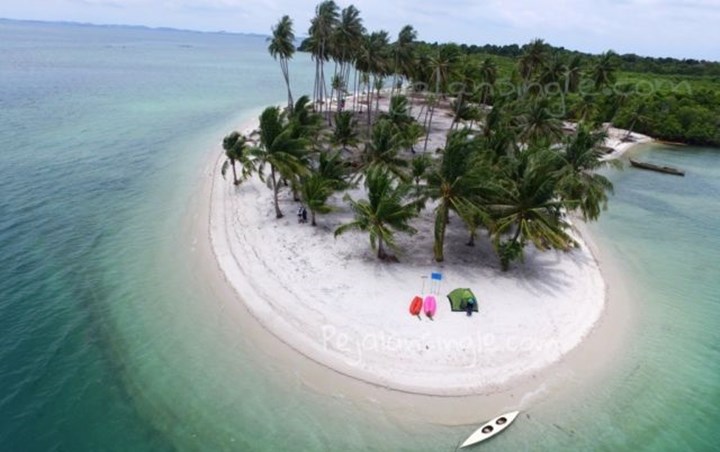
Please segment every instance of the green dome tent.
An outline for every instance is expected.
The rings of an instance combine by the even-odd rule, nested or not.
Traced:
[[[447,296],[450,302],[451,307],[452,311],[459,312],[465,312],[467,308],[468,302],[473,302],[473,306],[472,310],[475,312],[478,312],[478,304],[477,299],[471,290],[467,288],[458,288],[449,293]]]

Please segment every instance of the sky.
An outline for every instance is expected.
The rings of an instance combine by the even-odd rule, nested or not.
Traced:
[[[611,49],[620,53],[702,59],[720,61],[720,0],[358,0],[353,3],[360,9],[368,30],[384,29],[395,35],[404,24],[415,26],[420,40],[474,44],[523,44],[540,37],[551,44],[577,50],[598,53]],[[268,34],[273,24],[285,13],[294,19],[297,36],[305,35],[318,0],[0,0],[0,18],[138,25],[177,28],[204,31],[224,31]],[[351,3],[337,2],[343,8]]]

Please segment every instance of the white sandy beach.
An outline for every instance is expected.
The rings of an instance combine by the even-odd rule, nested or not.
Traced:
[[[364,234],[350,234],[333,239],[334,228],[352,217],[346,205],[337,194],[331,201],[336,211],[318,218],[318,228],[296,222],[297,205],[287,193],[280,196],[285,218],[275,220],[270,189],[254,177],[238,187],[218,176],[223,157],[217,161],[212,192],[210,229],[213,248],[223,272],[255,318],[274,335],[305,356],[340,373],[387,388],[414,393],[437,395],[491,394],[505,389],[510,382],[548,367],[580,344],[603,314],[606,288],[596,260],[581,238],[579,248],[569,253],[553,252],[539,253],[528,247],[525,261],[503,274],[487,239],[481,235],[475,248],[466,247],[467,232],[459,220],[451,221],[446,242],[446,261],[438,266],[432,258],[432,212],[430,208],[412,225],[420,232],[414,237],[399,235],[400,263],[378,262]],[[439,307],[434,321],[412,317],[407,310],[412,297],[430,293],[430,280],[422,281],[434,271],[441,271],[445,278],[436,290]],[[471,317],[451,311],[445,294],[458,287],[470,287],[479,298],[479,312]],[[611,133],[618,155],[636,143],[620,143],[621,132]],[[438,132],[449,122],[439,115]],[[247,132],[256,122],[244,125]],[[351,194],[360,198],[361,190]]]

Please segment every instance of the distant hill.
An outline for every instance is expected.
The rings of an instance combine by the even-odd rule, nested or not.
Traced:
[[[224,34],[233,35],[256,38],[267,38],[268,34],[248,33],[244,33],[228,32],[223,30],[217,31],[201,31],[168,27],[153,27],[142,25],[110,24],[99,24],[82,22],[64,21],[17,20],[19,19],[14,19],[0,18],[0,24],[17,24],[26,25],[49,26],[56,26],[61,27],[66,26],[96,28],[117,29],[140,30],[146,30],[176,32],[204,34]]]

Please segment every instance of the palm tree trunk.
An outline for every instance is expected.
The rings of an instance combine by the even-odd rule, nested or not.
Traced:
[[[381,91],[382,90],[378,87],[376,91],[377,91],[376,96],[376,107],[375,111],[378,112],[379,110],[379,103]],[[376,86],[377,88],[377,84],[378,82],[377,77],[375,77],[374,83]]]
[[[354,77],[353,102],[353,112],[355,112],[356,111],[358,102],[357,102],[359,94],[359,81],[358,72],[357,68],[355,68]]]
[[[440,206],[438,207],[438,211],[436,215],[434,234],[434,257],[437,263],[444,261],[444,241],[448,217],[448,206],[446,201],[442,201]]]
[[[459,113],[462,106],[463,99],[464,89],[462,90],[458,96],[456,100],[457,105],[455,110],[455,114],[453,120],[451,124],[450,130],[453,130],[454,127],[459,127]],[[448,136],[449,138],[449,133]]]
[[[281,59],[282,70],[283,74],[286,84],[288,95],[288,111],[292,113],[294,102],[292,94],[290,85],[289,70],[288,61],[285,59]]]
[[[237,178],[236,170],[235,165],[235,161],[233,160],[232,159],[231,163],[233,174],[234,185],[239,185],[239,182]]]
[[[372,95],[372,89],[368,83],[367,103],[368,133],[368,137],[370,136],[371,122],[371,113],[372,107],[371,109]]]
[[[278,219],[284,217],[279,207],[279,200],[278,198],[279,186],[278,182],[276,178],[275,169],[271,164],[271,178],[273,193],[273,197],[276,216]]]
[[[429,139],[431,132],[432,122],[435,108],[434,103],[430,108],[429,119],[427,129],[426,137],[424,145],[423,153],[427,152],[427,148]]]
[[[316,221],[316,211],[311,209],[311,224],[313,227],[317,226]]]
[[[381,237],[378,237],[378,251],[377,255],[378,259],[385,259],[386,255],[385,250],[384,252],[383,242]]]

